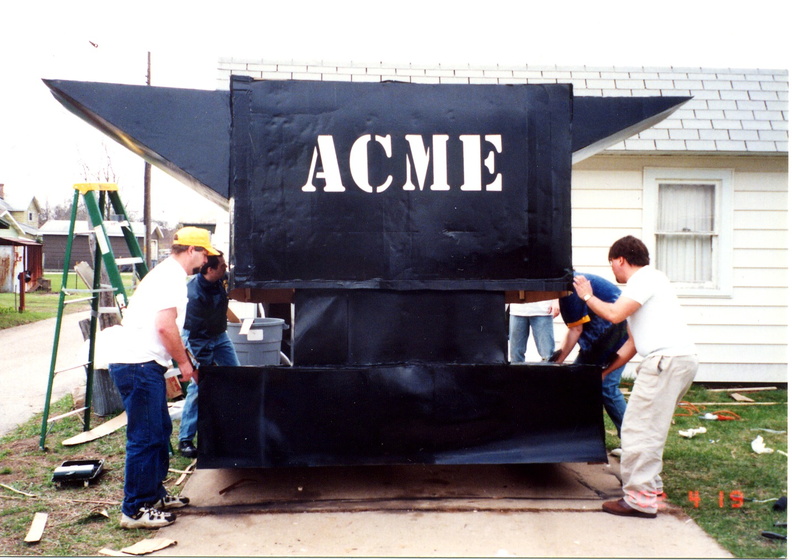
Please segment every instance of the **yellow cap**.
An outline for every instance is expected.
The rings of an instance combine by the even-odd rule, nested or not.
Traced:
[[[205,229],[192,226],[188,226],[178,230],[174,235],[173,240],[174,244],[186,246],[193,246],[200,247],[206,250],[208,255],[216,256],[221,254],[211,245],[210,238],[210,232]]]

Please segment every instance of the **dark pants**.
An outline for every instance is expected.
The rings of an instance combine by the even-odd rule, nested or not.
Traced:
[[[110,364],[109,371],[121,395],[128,418],[124,491],[124,498],[121,511],[128,516],[134,516],[142,506],[149,506],[168,494],[161,482],[167,477],[169,462],[169,443],[172,430],[172,422],[168,412],[164,374],[167,369],[157,363],[153,361],[139,364]]]

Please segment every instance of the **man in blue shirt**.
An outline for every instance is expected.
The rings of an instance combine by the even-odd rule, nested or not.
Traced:
[[[561,315],[569,330],[558,354],[553,361],[561,364],[577,344],[581,347],[574,363],[594,365],[605,368],[613,362],[617,352],[628,338],[626,321],[614,324],[593,313],[582,299],[573,293],[560,299],[559,303]],[[602,387],[603,403],[608,414],[621,437],[621,426],[627,404],[619,388],[623,365],[603,378]],[[618,287],[602,277],[587,273],[576,273],[575,276],[583,276],[590,282],[594,293],[601,301],[615,302],[621,293]]]
[[[219,256],[209,256],[200,271],[187,283],[188,299],[183,334],[189,348],[199,365],[240,366],[233,344],[227,334],[227,319],[228,299],[224,283],[227,267],[221,251]],[[179,432],[179,450],[182,455],[188,457],[197,457],[197,449],[193,442],[197,429],[198,405],[197,407],[198,385],[193,381],[188,385]]]

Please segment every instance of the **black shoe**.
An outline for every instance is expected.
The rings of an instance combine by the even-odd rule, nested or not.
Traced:
[[[192,458],[197,457],[198,453],[197,449],[190,440],[184,440],[179,442],[179,446],[178,446],[180,454],[185,457]]]

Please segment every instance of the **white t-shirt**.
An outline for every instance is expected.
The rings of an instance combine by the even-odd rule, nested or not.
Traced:
[[[108,360],[112,363],[145,363],[153,360],[168,368],[172,366],[171,357],[163,345],[155,325],[155,317],[158,311],[175,307],[177,311],[177,325],[180,331],[183,327],[188,299],[186,282],[187,275],[181,265],[174,258],[169,257],[149,272],[139,284],[130,300],[122,322],[123,328],[122,343],[120,338],[115,342],[113,356]]]
[[[644,357],[655,355],[678,356],[695,354],[696,350],[688,327],[683,317],[681,308],[670,282],[665,274],[649,266],[645,266],[632,275],[623,289],[621,295],[641,304],[640,308],[627,319],[635,342],[637,352]]]
[[[509,304],[509,311],[511,315],[526,317],[533,316],[552,315],[552,306],[553,300],[545,300],[547,301],[542,301],[514,304],[516,303]]]

